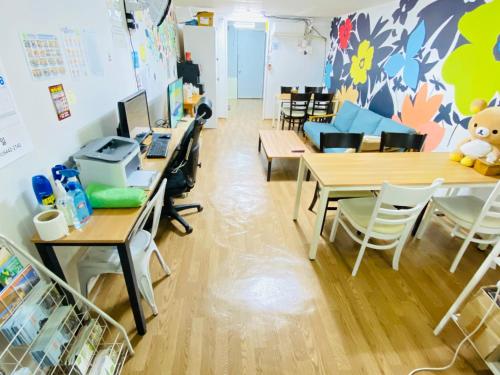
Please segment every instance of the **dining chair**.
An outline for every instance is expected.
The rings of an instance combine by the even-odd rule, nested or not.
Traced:
[[[335,94],[328,94],[316,93],[311,99],[311,103],[308,109],[308,116],[322,116],[333,113],[332,102]]]
[[[320,133],[320,150],[322,153],[335,149],[338,151],[345,151],[341,149],[351,149],[355,152],[360,152],[364,134],[362,133]],[[324,227],[327,211],[336,210],[337,206],[330,206],[330,203],[336,202],[340,199],[362,197],[371,197],[374,195],[369,191],[333,191],[329,195],[326,208],[322,223],[322,232]],[[312,211],[319,197],[320,190],[319,183],[317,183],[312,201],[308,209]]]
[[[289,86],[281,86],[281,94],[290,94],[292,91],[293,87]]]
[[[298,125],[298,131],[300,131],[301,126],[306,120],[307,116],[307,112],[311,95],[310,93],[305,94],[303,93],[291,93],[290,95],[289,108],[283,108],[281,112],[282,122],[282,131],[285,125],[285,121],[289,122],[288,123],[288,130],[294,129],[296,124]]]
[[[304,88],[305,93],[318,94],[322,93],[323,91],[323,87],[309,86],[305,86],[305,90]]]
[[[152,199],[148,202],[146,207],[140,216],[135,226],[132,231],[130,245],[130,250],[132,257],[139,290],[150,306],[154,315],[158,315],[158,310],[155,301],[151,276],[149,268],[151,256],[155,254],[159,261],[166,275],[170,275],[171,271],[159,251],[154,239],[157,233],[161,215],[167,180],[163,179],[159,189]],[[83,259],[78,263],[78,269],[81,292],[84,296],[88,296],[88,283],[94,278],[102,274],[110,273],[121,274],[122,272],[119,256],[116,248],[104,247],[98,248],[91,248]],[[144,229],[150,217],[152,213],[152,226],[150,232]]]
[[[386,132],[382,132],[379,151],[382,152],[386,151],[388,149],[395,149],[401,151],[411,151],[420,152],[422,149],[426,139],[427,135],[425,134],[415,134],[417,133],[410,134],[404,133]]]
[[[450,270],[453,274],[455,272],[470,243],[476,243],[482,245],[495,245],[500,238],[500,204],[499,200],[500,192],[500,182],[498,182],[486,201],[472,195],[464,195],[441,197],[433,197],[425,214],[422,222],[416,236],[417,240],[422,238],[432,218],[437,214],[443,214],[454,224],[451,233],[452,237],[458,237],[464,240],[464,241],[453,261]]]
[[[339,224],[355,242],[361,245],[359,253],[352,272],[352,276],[356,276],[366,249],[371,248],[377,250],[388,250],[396,247],[392,263],[393,270],[398,270],[400,257],[411,230],[420,213],[424,208],[436,190],[442,183],[444,179],[436,179],[430,186],[414,188],[397,186],[386,182],[383,185],[378,197],[346,199],[339,200],[337,214],[330,235],[330,242],[334,242]],[[369,240],[381,240],[390,243],[376,243]],[[404,205],[404,209],[395,207]]]

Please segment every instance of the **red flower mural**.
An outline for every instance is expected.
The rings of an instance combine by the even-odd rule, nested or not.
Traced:
[[[352,30],[352,23],[350,19],[348,18],[340,25],[339,30],[339,45],[341,49],[346,49],[348,46],[349,41]]]

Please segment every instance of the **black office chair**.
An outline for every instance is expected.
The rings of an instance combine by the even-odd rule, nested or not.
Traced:
[[[288,123],[288,130],[294,129],[296,124],[298,125],[298,129],[300,132],[301,127],[307,119],[307,113],[311,96],[310,92],[306,94],[302,93],[291,93],[289,105],[289,108],[284,107],[281,112],[282,120],[282,131],[285,125],[285,121],[289,122]]]
[[[196,209],[200,213],[204,208],[199,204],[192,204],[174,205],[174,197],[178,197],[190,191],[195,187],[197,171],[201,165],[199,162],[199,154],[200,148],[199,139],[201,131],[205,123],[212,115],[211,102],[203,97],[196,106],[196,118],[186,131],[181,141],[175,150],[165,174],[167,181],[164,204],[163,214],[173,220],[177,221],[184,227],[187,234],[191,233],[193,230],[189,223],[178,213],[189,209]]]
[[[320,133],[320,150],[323,154],[327,148],[349,148],[354,149],[356,153],[360,152],[364,135],[363,133]],[[338,191],[332,194],[334,195],[328,198],[327,207],[323,219],[321,232],[323,231],[326,215],[329,210],[337,210],[336,206],[331,207],[329,203],[344,199],[373,196],[372,192],[366,191]],[[319,196],[319,184],[317,183],[313,199],[308,210],[312,211]]]
[[[422,149],[426,139],[427,134],[410,134],[404,133],[382,132],[381,135],[381,139],[379,151],[382,152],[386,151],[387,148],[392,149],[396,149],[402,151],[411,151],[420,152]]]
[[[318,94],[319,94],[323,92],[323,87],[317,87],[309,86],[305,86],[305,93]]]
[[[312,105],[309,106],[308,112],[308,116],[322,116],[327,115],[333,113],[332,100],[333,102],[334,94],[330,94],[316,93],[312,99],[311,98]]]

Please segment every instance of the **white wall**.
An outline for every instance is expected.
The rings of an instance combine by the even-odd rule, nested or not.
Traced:
[[[312,52],[306,55],[298,47],[299,42],[303,39],[305,24],[300,21],[272,21],[270,27],[270,31],[265,82],[264,95],[263,118],[271,118],[273,114],[273,108],[276,95],[280,93],[280,86],[298,86],[302,87],[306,85],[311,86],[323,86],[324,65],[326,53],[326,48],[327,44],[325,40],[319,37],[314,37],[312,41]],[[323,36],[329,37],[328,23],[315,21],[314,24]]]
[[[0,231],[14,240],[32,249],[29,239],[34,231],[32,219],[37,209],[31,186],[31,176],[41,173],[49,175],[51,165],[63,162],[89,140],[106,135],[115,134],[117,124],[116,101],[137,90],[131,60],[131,50],[127,39],[118,39],[120,28],[115,29],[114,39],[107,5],[114,2],[95,0],[68,3],[62,0],[46,0],[42,1],[18,0],[4,4],[2,11],[9,16],[4,18],[0,24],[0,37],[2,48],[0,54],[16,103],[32,139],[34,151],[0,170]],[[90,30],[95,33],[98,46],[97,54],[102,64],[103,74],[77,80],[67,76],[60,79],[40,81],[32,80],[25,59],[20,37],[20,32],[50,33],[59,35],[61,26]],[[48,86],[62,83],[70,99],[71,118],[58,122],[49,94]],[[126,26],[123,22],[121,31],[126,33]],[[73,252],[60,249],[59,254]]]

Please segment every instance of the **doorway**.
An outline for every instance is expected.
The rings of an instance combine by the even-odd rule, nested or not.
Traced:
[[[228,75],[229,99],[263,99],[266,40],[266,34],[265,23],[241,22],[228,22]]]

